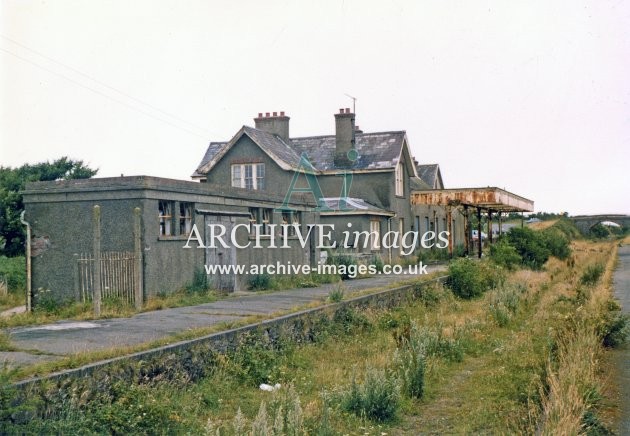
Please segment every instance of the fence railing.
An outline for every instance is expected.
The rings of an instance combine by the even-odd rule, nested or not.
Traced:
[[[124,302],[135,304],[136,274],[136,270],[137,260],[133,252],[101,252],[101,294],[103,299],[110,298],[118,298]],[[94,257],[93,253],[82,253],[76,256],[77,270],[75,279],[78,299],[84,302],[92,301],[94,289]]]

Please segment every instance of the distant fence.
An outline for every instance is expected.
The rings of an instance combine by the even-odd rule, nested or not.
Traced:
[[[101,292],[102,298],[114,297],[119,298],[124,302],[135,303],[136,275],[136,270],[137,260],[133,252],[101,252]],[[82,253],[76,256],[76,269],[75,286],[77,300],[85,302],[92,301],[94,289],[94,257],[93,253]]]

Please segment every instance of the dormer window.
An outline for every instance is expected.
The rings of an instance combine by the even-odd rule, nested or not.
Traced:
[[[396,167],[395,170],[395,194],[398,196],[404,196],[404,187],[403,174],[404,174],[402,162],[399,162]]]
[[[263,163],[248,163],[244,164],[231,164],[232,187],[242,188],[250,190],[263,190],[265,186],[265,167]]]

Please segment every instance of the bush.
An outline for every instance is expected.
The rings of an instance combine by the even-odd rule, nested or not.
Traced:
[[[543,241],[550,254],[555,257],[562,260],[566,259],[570,256],[571,252],[569,244],[569,240],[561,230],[553,226],[542,231]]]
[[[25,257],[22,256],[9,258],[5,256],[0,256],[0,278],[4,278],[6,279],[9,291],[20,291],[26,289],[26,268]]]
[[[442,301],[449,297],[449,291],[444,288],[441,284],[437,283],[419,283],[414,286],[414,296],[419,300],[427,307],[433,307],[438,305]]]
[[[346,305],[344,305],[336,310],[333,317],[333,322],[336,328],[341,329],[344,333],[348,333],[356,329],[367,329],[371,327],[371,324],[365,315]]]
[[[63,306],[63,302],[59,301],[52,293],[51,290],[47,289],[39,288],[34,295],[34,304],[33,306],[35,311],[40,312],[50,313],[52,314],[58,312],[61,307]]]
[[[425,360],[424,350],[411,342],[406,342],[395,352],[394,360],[396,367],[402,390],[404,394],[411,398],[422,398],[424,391],[424,379],[426,363]]]
[[[186,286],[186,291],[190,293],[199,293],[207,291],[209,287],[208,280],[208,276],[204,268],[195,268],[192,281]]]
[[[243,380],[253,386],[257,386],[263,383],[273,382],[272,378],[277,374],[280,356],[278,352],[280,347],[273,345],[268,337],[257,334],[250,334],[239,339],[238,349],[234,352],[230,354],[231,363],[227,369],[238,379]]]
[[[357,263],[354,257],[348,254],[338,254],[333,256],[329,256],[327,260],[328,264],[333,264],[338,266],[338,270],[344,270],[340,275],[342,280],[347,280],[356,278]]]
[[[384,263],[380,256],[377,255],[372,258],[371,265],[373,265],[376,269],[377,272],[380,273],[382,272],[384,267]]]
[[[444,335],[442,327],[438,326],[434,331],[426,328],[418,328],[414,325],[412,328],[411,341],[412,343],[416,342],[415,348],[423,349],[426,356],[434,356],[441,357],[452,362],[462,362],[464,357],[464,352],[462,344],[459,339]]]
[[[509,287],[502,287],[495,290],[491,297],[490,296],[488,311],[499,327],[503,327],[510,323],[513,316],[517,311],[519,306],[520,300],[525,288]]]
[[[260,274],[250,277],[248,285],[248,289],[256,291],[263,290],[269,290],[272,286],[272,278],[269,274],[263,273],[265,274]]]
[[[480,296],[488,289],[500,285],[505,279],[505,275],[501,269],[487,264],[483,262],[479,262],[465,258],[455,260],[449,266],[448,273],[447,286],[452,289],[453,293],[461,298],[468,299],[474,298]]]
[[[340,302],[344,299],[344,290],[342,286],[337,286],[331,290],[328,295],[328,301],[335,303]]]
[[[381,422],[389,421],[395,418],[397,412],[400,405],[400,390],[398,382],[395,377],[383,370],[379,370],[371,368],[367,370],[365,381],[361,384],[357,383],[354,378],[349,390],[342,394],[341,403],[341,408],[358,416]]]
[[[520,255],[516,252],[516,248],[508,243],[506,239],[502,238],[497,243],[490,245],[490,259],[498,265],[513,271],[523,260]]]
[[[610,234],[609,230],[606,227],[600,223],[599,223],[591,227],[589,231],[589,235],[594,238],[600,239],[607,238]]]
[[[558,230],[563,233],[566,238],[570,240],[580,238],[581,234],[579,230],[571,220],[567,218],[561,218],[552,226],[549,228]]]
[[[490,303],[488,310],[491,316],[499,327],[504,327],[509,324],[512,318],[512,314],[502,302],[498,301]]]
[[[523,264],[533,269],[540,269],[548,259],[551,253],[546,244],[545,238],[540,232],[536,232],[528,228],[524,228],[512,227],[507,235],[507,239],[510,245],[514,246],[517,252],[523,260]]]
[[[599,332],[604,346],[612,348],[618,347],[627,341],[630,330],[630,317],[618,310],[610,310],[604,314]]]
[[[594,265],[589,265],[586,269],[582,275],[580,279],[580,283],[587,286],[594,286],[600,279],[604,272],[604,264],[596,264]]]

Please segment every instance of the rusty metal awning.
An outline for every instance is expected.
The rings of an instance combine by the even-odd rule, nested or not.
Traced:
[[[411,205],[469,206],[497,212],[534,212],[534,202],[530,200],[496,187],[485,187],[483,188],[463,188],[432,190],[415,190],[411,192]]]

